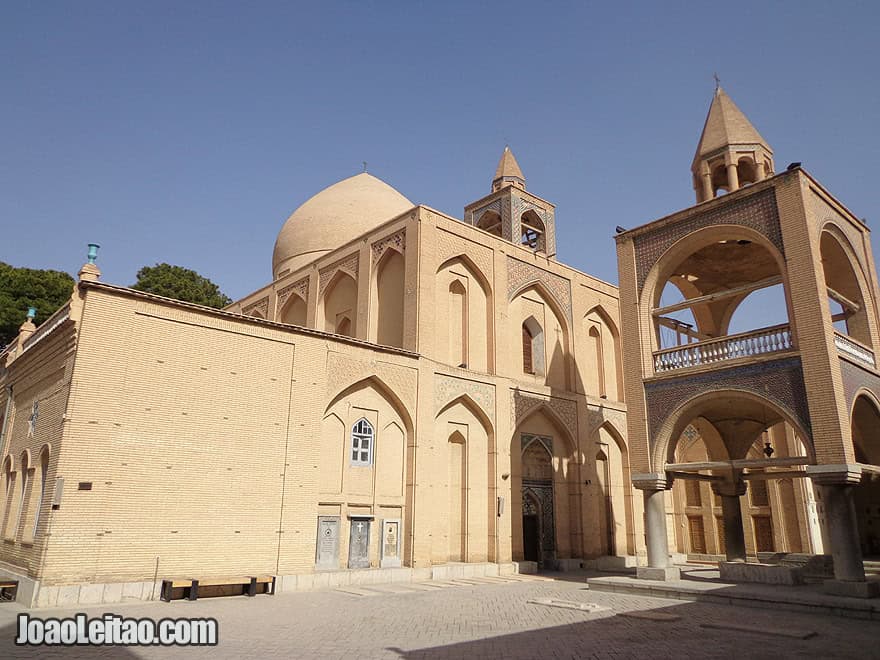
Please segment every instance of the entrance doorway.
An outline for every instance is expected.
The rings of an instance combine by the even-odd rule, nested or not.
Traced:
[[[536,501],[528,495],[524,493],[523,502],[523,539],[524,559],[527,561],[541,562],[541,535],[540,526],[539,507]]]

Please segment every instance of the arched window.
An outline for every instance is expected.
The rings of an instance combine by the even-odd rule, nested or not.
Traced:
[[[523,369],[524,373],[541,376],[545,375],[544,342],[543,330],[540,325],[534,317],[529,317],[522,325]]]
[[[490,210],[481,215],[477,223],[477,227],[486,231],[496,236],[501,237],[502,235],[502,219],[499,213]]]
[[[523,372],[530,374],[534,374],[532,347],[533,338],[531,332],[525,323],[522,326],[522,339],[523,361]]]
[[[534,250],[546,252],[545,227],[543,222],[534,210],[529,210],[521,216],[521,244]]]
[[[351,465],[356,466],[368,466],[372,465],[373,459],[374,433],[373,427],[368,420],[361,418],[355,424],[352,429],[351,440]]]

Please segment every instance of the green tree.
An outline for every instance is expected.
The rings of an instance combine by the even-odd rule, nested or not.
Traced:
[[[35,307],[37,311],[36,324],[46,319],[70,299],[74,285],[74,279],[67,273],[54,270],[43,270],[15,267],[0,261],[0,346],[6,345],[16,337],[20,326],[25,320],[28,308]]]
[[[137,290],[192,303],[218,308],[224,307],[233,301],[223,293],[216,284],[192,270],[165,263],[161,263],[151,267],[146,265],[137,272],[137,282],[131,287]]]

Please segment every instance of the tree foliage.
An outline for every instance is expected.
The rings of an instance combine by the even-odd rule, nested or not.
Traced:
[[[18,335],[19,328],[25,320],[29,306],[37,309],[36,324],[40,323],[49,317],[70,299],[74,285],[74,279],[65,272],[53,270],[44,270],[16,267],[0,262],[0,346],[6,345]]]
[[[233,301],[223,293],[216,284],[192,270],[165,263],[161,263],[154,266],[146,266],[140,269],[137,274],[137,281],[131,288],[183,301],[218,308],[224,307]]]

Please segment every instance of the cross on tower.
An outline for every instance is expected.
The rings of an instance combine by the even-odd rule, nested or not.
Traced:
[[[713,77],[715,81],[715,86],[716,90],[719,89],[720,85],[720,78],[717,73],[713,73]]]

